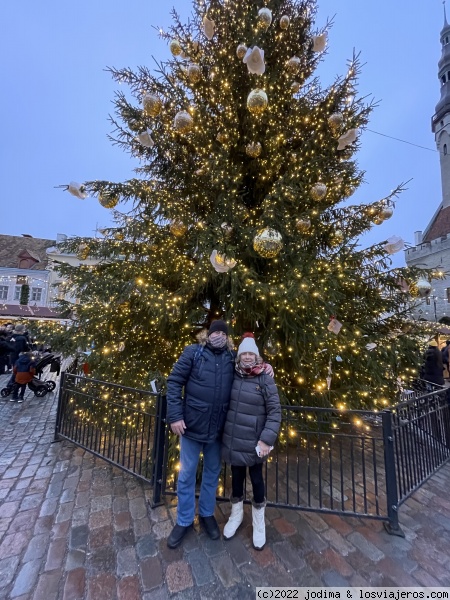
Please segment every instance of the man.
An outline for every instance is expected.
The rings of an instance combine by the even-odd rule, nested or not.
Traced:
[[[15,363],[18,359],[20,354],[23,352],[28,352],[30,349],[29,345],[25,331],[25,325],[19,324],[15,326],[10,342],[14,345],[14,349],[11,355],[11,359],[12,367],[14,367]]]
[[[450,340],[446,340],[446,345],[442,349],[442,356],[443,364],[447,371],[446,375],[448,379],[450,376],[449,362],[450,358],[449,353]]]
[[[228,336],[228,326],[223,320],[212,321],[208,332],[199,336],[199,343],[186,347],[179,358],[167,380],[167,411],[168,421],[173,432],[180,437],[180,468],[177,491],[178,500],[177,515],[177,522],[168,539],[167,544],[169,548],[176,548],[181,542],[193,523],[195,515],[195,492],[196,474],[200,453],[203,452],[203,470],[199,501],[199,521],[211,539],[219,539],[220,532],[214,516],[216,493],[221,467],[221,437],[228,407],[235,366],[235,353],[232,348],[232,343]],[[182,393],[184,387],[184,399]]]

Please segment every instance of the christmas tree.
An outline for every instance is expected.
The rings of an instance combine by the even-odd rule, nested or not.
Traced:
[[[226,319],[234,336],[253,330],[262,354],[273,365],[284,402],[352,407],[381,407],[395,400],[400,377],[405,383],[417,376],[423,326],[409,319],[411,289],[423,271],[391,267],[391,255],[403,248],[403,240],[392,238],[365,249],[357,242],[362,234],[392,216],[395,199],[402,186],[385,197],[363,205],[352,205],[348,199],[364,179],[355,159],[361,133],[374,106],[357,96],[357,80],[361,68],[355,55],[345,74],[325,89],[314,74],[326,51],[329,25],[316,30],[314,0],[212,0],[195,2],[192,19],[184,25],[174,11],[172,29],[160,32],[174,57],[152,69],[109,69],[116,82],[127,85],[129,93],[118,92],[115,99],[114,133],[112,140],[139,161],[135,179],[123,182],[95,181],[67,186],[76,197],[96,196],[102,205],[114,211],[115,227],[104,229],[102,239],[69,239],[64,249],[99,263],[56,267],[70,281],[77,306],[65,300],[61,307],[74,318],[74,326],[53,333],[53,348],[87,351],[91,372],[97,377],[146,388],[154,377],[164,380],[185,345],[194,342],[195,333],[217,318]]]

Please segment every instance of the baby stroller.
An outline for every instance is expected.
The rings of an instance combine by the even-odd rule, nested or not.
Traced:
[[[50,365],[50,372],[56,372],[58,375],[60,371],[60,356],[50,353],[38,359],[35,364],[35,371],[36,375],[28,384],[28,388],[33,391],[35,396],[40,397],[44,397],[47,393],[52,391],[55,389],[56,385],[55,381],[51,380],[47,381],[42,381],[40,378],[43,372],[44,368]],[[0,390],[0,396],[4,398],[8,397],[13,391],[14,382],[12,377],[7,386]]]

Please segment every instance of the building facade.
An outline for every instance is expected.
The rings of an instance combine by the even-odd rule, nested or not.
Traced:
[[[442,194],[442,200],[426,229],[422,231],[415,232],[415,245],[405,251],[405,258],[407,266],[414,266],[431,269],[445,273],[446,278],[438,280],[434,279],[430,284],[421,280],[423,300],[415,310],[415,317],[433,321],[440,321],[443,317],[450,318],[450,28],[444,8],[444,26],[441,32],[440,37],[442,52],[438,65],[438,74],[441,90],[441,96],[431,121],[431,125],[440,159]]]

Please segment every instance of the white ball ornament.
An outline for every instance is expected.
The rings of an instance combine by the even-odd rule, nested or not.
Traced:
[[[246,45],[242,43],[238,45],[236,50],[236,54],[239,59],[243,59],[248,49]]]
[[[142,100],[144,112],[146,116],[155,117],[161,112],[162,107],[162,103],[161,99],[158,95],[151,93],[145,93]]]
[[[201,80],[202,76],[202,74],[200,66],[196,64],[190,64],[187,70],[187,75],[189,79],[192,83],[196,83]]]
[[[170,42],[169,48],[173,56],[177,56],[181,55],[182,51],[181,45],[180,44],[178,40],[174,39]]]
[[[280,23],[280,28],[284,30],[288,29],[288,28],[290,24],[290,20],[289,16],[285,15],[284,15],[280,18],[279,25]]]
[[[292,56],[286,63],[286,67],[287,71],[293,74],[297,73],[300,69],[301,65],[301,61],[299,57],[295,56]]]
[[[265,228],[258,231],[253,240],[253,248],[262,258],[274,258],[279,254],[283,247],[283,243],[281,234],[272,228]]]
[[[271,10],[266,7],[262,7],[258,12],[258,26],[264,30],[267,30],[270,26],[272,22],[272,14]]]
[[[314,185],[310,190],[310,194],[313,199],[318,201],[323,199],[326,196],[327,192],[327,186],[324,184],[319,182]]]

